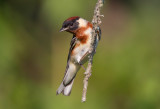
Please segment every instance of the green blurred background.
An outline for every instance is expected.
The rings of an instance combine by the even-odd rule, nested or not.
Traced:
[[[67,97],[62,95],[56,96],[56,91],[62,80],[64,74],[70,42],[72,35],[65,32],[59,33],[62,24],[65,19],[72,16],[81,16],[81,17],[91,21],[93,14],[93,10],[95,6],[96,0],[0,0],[0,109],[160,109],[160,0],[114,0],[106,1],[102,10],[102,14],[106,17],[102,18],[103,22],[101,26],[102,32],[102,38],[98,46],[96,55],[94,57],[93,71],[89,83],[86,103],[81,103],[81,99],[83,84],[84,71],[82,68],[78,73],[72,91],[71,96]]]

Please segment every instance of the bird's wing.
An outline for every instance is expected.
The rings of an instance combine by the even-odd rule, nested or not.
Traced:
[[[75,66],[77,65],[71,64],[70,65],[70,61],[71,53],[74,48],[76,44],[77,39],[75,35],[74,34],[70,44],[70,48],[68,56],[66,69],[64,77],[60,86],[57,91],[57,94],[63,93],[65,95],[69,96],[71,92],[72,87],[74,80],[75,77],[77,72],[79,69],[80,68]]]
[[[70,43],[70,48],[68,56],[67,63],[69,61],[71,53],[74,48],[76,44],[77,39],[75,35],[74,34]]]
[[[69,66],[69,62],[71,53],[76,44],[77,39],[75,35],[74,34],[70,43],[70,48],[67,60],[67,64],[65,73],[66,73]]]

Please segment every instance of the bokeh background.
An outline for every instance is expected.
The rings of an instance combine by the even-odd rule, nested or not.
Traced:
[[[65,32],[59,33],[62,24],[65,19],[72,16],[81,16],[81,17],[91,21],[93,14],[93,10],[95,6],[96,0],[0,0],[0,109],[160,109],[160,0],[106,0],[102,12],[105,17],[103,18],[101,27],[102,31],[102,37],[97,49],[97,53],[94,57],[93,71],[89,83],[86,103],[81,103],[81,99],[83,84],[84,71],[82,68],[78,73],[72,91],[71,96],[67,97],[62,95],[56,96],[56,91],[62,80],[64,74],[70,42],[72,35]]]

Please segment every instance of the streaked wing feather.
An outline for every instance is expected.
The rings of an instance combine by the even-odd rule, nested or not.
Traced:
[[[75,46],[77,39],[75,35],[74,34],[70,43],[70,48],[67,60],[67,64],[65,73],[65,75],[67,71],[69,66],[69,63],[71,52]]]

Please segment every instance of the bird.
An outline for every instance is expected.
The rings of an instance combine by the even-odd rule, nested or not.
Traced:
[[[70,43],[70,47],[67,62],[67,64],[64,76],[62,81],[57,91],[56,92],[58,96],[61,93],[66,96],[69,96],[71,93],[73,83],[77,73],[82,66],[85,69],[83,66],[83,64],[87,62],[89,58],[87,57],[90,55],[89,51],[91,44],[91,40],[92,34],[93,24],[86,20],[78,16],[74,16],[69,18],[64,21],[61,30],[60,28],[60,32],[61,32],[65,31],[70,33],[74,35],[73,36]],[[100,39],[100,35],[98,35],[98,42]],[[101,31],[98,32],[101,33]]]

